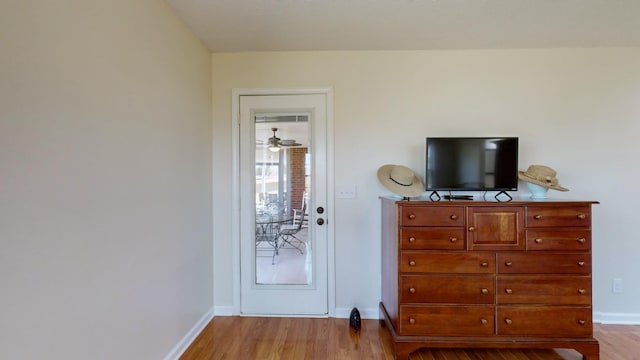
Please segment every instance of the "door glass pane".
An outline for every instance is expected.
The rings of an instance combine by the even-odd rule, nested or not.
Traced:
[[[311,283],[313,266],[312,259],[312,239],[308,225],[308,204],[310,196],[311,172],[309,138],[309,114],[257,114],[254,119],[256,139],[255,152],[255,276],[257,285],[307,285]]]

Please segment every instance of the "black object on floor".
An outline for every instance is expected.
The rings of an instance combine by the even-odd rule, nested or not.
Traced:
[[[350,326],[353,330],[355,334],[356,333],[360,330],[361,326],[361,319],[359,311],[355,306],[350,313],[349,322]]]

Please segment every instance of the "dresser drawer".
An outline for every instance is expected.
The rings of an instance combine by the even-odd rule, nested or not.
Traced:
[[[591,254],[561,253],[546,254],[544,253],[497,253],[497,262],[498,274],[576,274],[587,275],[591,273]]]
[[[526,246],[527,250],[537,251],[540,250],[558,250],[581,251],[589,251],[591,248],[591,231],[587,229],[564,229],[552,230],[530,229],[526,231]]]
[[[494,321],[495,309],[491,306],[401,306],[399,319],[400,325],[400,335],[468,336],[483,335],[494,335]]]
[[[497,304],[546,304],[569,305],[587,305],[591,304],[591,278],[587,276],[526,276],[502,275],[497,277]]]
[[[401,228],[401,241],[400,248],[403,250],[440,249],[445,250],[465,250],[465,232],[463,228],[449,228],[443,227],[437,228],[417,227]]]
[[[495,286],[495,280],[494,276],[471,276],[411,275],[404,275],[400,277],[400,284],[399,288],[400,296],[400,303],[430,303],[453,304],[494,304]]]
[[[527,206],[526,227],[590,227],[591,223],[591,210],[589,206]]]
[[[401,273],[431,273],[454,274],[494,274],[496,269],[495,255],[490,253],[467,253],[463,252],[457,253],[428,253],[417,251],[402,251],[399,267]]]
[[[558,336],[569,337],[591,337],[593,328],[592,321],[592,312],[591,307],[549,306],[499,306],[497,310],[497,335],[523,336],[558,337]]]
[[[465,208],[461,206],[420,206],[405,206],[401,208],[401,218],[400,225],[403,226],[454,226],[462,227],[464,224],[464,218]]]

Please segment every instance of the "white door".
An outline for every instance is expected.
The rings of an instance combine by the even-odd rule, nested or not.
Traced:
[[[239,100],[240,138],[239,170],[240,180],[240,237],[241,277],[240,314],[289,315],[311,315],[320,316],[328,314],[328,287],[327,274],[328,268],[327,181],[327,94],[297,94],[293,95],[241,95]]]

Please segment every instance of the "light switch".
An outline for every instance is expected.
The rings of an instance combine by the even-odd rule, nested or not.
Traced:
[[[339,199],[355,199],[356,197],[356,187],[355,183],[350,185],[344,185],[336,186],[336,198]]]

